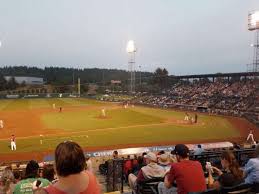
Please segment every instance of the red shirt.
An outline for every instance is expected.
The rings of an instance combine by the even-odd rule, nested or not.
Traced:
[[[100,194],[100,188],[95,176],[91,173],[92,172],[87,171],[86,172],[89,177],[89,181],[88,186],[86,190],[82,192],[79,193],[81,194]],[[46,189],[46,191],[50,194],[66,194],[66,193],[58,189],[54,186],[53,185],[49,185]]]
[[[129,171],[132,170],[132,161],[131,160],[127,160],[124,165],[124,173],[128,174]]]
[[[183,160],[183,161],[176,163],[172,163],[170,171],[167,176],[169,182],[172,183],[176,180],[178,194],[185,194],[189,192],[198,192],[205,191],[206,189],[206,184],[203,170],[201,165],[200,162],[196,161],[187,160]]]

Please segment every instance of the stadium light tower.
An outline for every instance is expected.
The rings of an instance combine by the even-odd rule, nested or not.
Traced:
[[[126,50],[128,54],[128,68],[130,76],[130,79],[129,90],[131,94],[135,93],[135,57],[136,49],[135,44],[133,40],[129,40],[131,41],[128,41]]]
[[[248,68],[248,71],[257,72],[259,72],[259,11],[253,11],[248,14],[248,30],[251,31],[255,31],[255,43],[250,45],[254,47],[254,55],[253,59],[252,68]]]

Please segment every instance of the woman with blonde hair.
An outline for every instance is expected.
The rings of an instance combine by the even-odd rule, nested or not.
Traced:
[[[9,194],[13,193],[13,192],[15,185],[15,179],[12,171],[8,166],[7,169],[6,167],[2,173],[0,180],[0,194]]]

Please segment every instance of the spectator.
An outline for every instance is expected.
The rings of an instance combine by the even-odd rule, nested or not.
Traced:
[[[137,175],[141,168],[145,166],[147,164],[145,164],[143,156],[138,156],[137,161],[137,165],[135,166],[133,166],[133,174],[136,175]]]
[[[164,182],[159,184],[158,188],[159,192],[159,194],[176,193],[181,194],[185,194],[189,192],[202,192],[206,190],[206,186],[204,174],[201,164],[197,161],[193,161],[189,160],[189,150],[187,146],[182,144],[179,144],[175,146],[174,153],[176,156],[178,162],[171,165],[171,167],[170,171],[166,174]],[[174,187],[175,182],[177,186],[177,187],[178,188]]]
[[[113,159],[118,159],[119,158],[118,155],[118,151],[116,149],[113,153]]]
[[[146,157],[147,153],[145,151],[144,153],[143,151],[142,156],[144,160],[144,164],[146,165]]]
[[[198,144],[196,148],[194,150],[194,154],[195,156],[200,155],[204,152],[204,150],[200,144]]]
[[[21,179],[21,172],[16,170],[16,171],[13,172],[15,180],[15,183],[18,183]]]
[[[87,170],[93,173],[92,161],[91,160],[90,156],[86,156],[86,170]]]
[[[0,194],[12,194],[15,186],[15,179],[13,174],[11,170],[12,169],[6,168],[5,168],[0,178]]]
[[[213,167],[210,169],[208,169],[209,173],[208,182],[209,187],[212,188],[220,189],[222,187],[232,187],[238,185],[244,181],[243,176],[243,172],[239,167],[239,165],[233,153],[229,151],[225,151],[222,153],[221,160],[221,164],[224,171],[222,171],[219,169],[215,167]],[[213,177],[212,176],[212,169],[219,177],[219,179],[215,181]]]
[[[138,158],[136,154],[135,153],[132,163],[132,167],[134,168],[138,163]]]
[[[161,154],[158,159],[158,165],[162,167],[163,167],[166,172],[169,171],[171,166],[170,163],[168,154],[164,153],[165,154]]]
[[[43,178],[44,178],[50,181],[51,182],[55,181],[54,180],[54,176],[55,174],[54,170],[53,165],[49,164],[47,166],[46,164],[43,168],[42,174]]]
[[[137,177],[133,174],[129,174],[128,181],[129,179],[129,185],[131,189],[135,190],[138,182],[145,181],[143,180],[148,180],[154,178],[164,177],[165,173],[165,171],[162,167],[157,164],[157,159],[156,154],[150,152],[144,157],[146,158],[147,166],[142,167],[138,173]]]
[[[124,173],[127,178],[128,176],[132,171],[133,165],[133,161],[132,163],[133,157],[132,159],[130,155],[128,155],[126,161],[124,163]]]
[[[50,183],[47,179],[39,178],[39,166],[37,162],[33,160],[32,160],[27,164],[25,172],[25,179],[16,184],[14,191],[14,194],[20,194],[24,193],[28,194],[32,194],[34,189],[37,189],[37,187],[44,187],[49,185]]]
[[[77,143],[73,142],[65,142],[60,144],[56,147],[55,154],[55,164],[56,170],[58,177],[58,181],[54,184],[49,186],[45,189],[40,191],[39,193],[58,194],[58,193],[67,194],[75,193],[88,194],[99,194],[100,190],[99,186],[95,177],[91,172],[85,170],[85,165],[86,163],[84,154],[82,149]]]
[[[160,151],[159,151],[157,155],[161,155],[166,153],[164,152],[166,151],[162,150]]]
[[[240,145],[235,142],[233,144],[233,149],[236,150],[240,150],[241,149]]]
[[[249,160],[244,169],[245,178],[245,182],[249,184],[259,183],[259,144],[257,144],[256,149],[256,158],[253,158]]]

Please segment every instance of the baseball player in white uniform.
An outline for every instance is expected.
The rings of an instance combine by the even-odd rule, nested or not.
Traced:
[[[253,131],[251,129],[250,132],[247,138],[247,142],[248,141],[251,139],[253,144],[257,144],[256,143],[254,139]]]
[[[16,150],[16,142],[15,137],[13,134],[11,137],[11,150]]]
[[[0,120],[0,129],[4,128],[4,124],[3,120]]]
[[[189,114],[187,113],[185,113],[184,121],[189,121]]]
[[[102,117],[106,117],[106,114],[105,109],[102,109]]]

